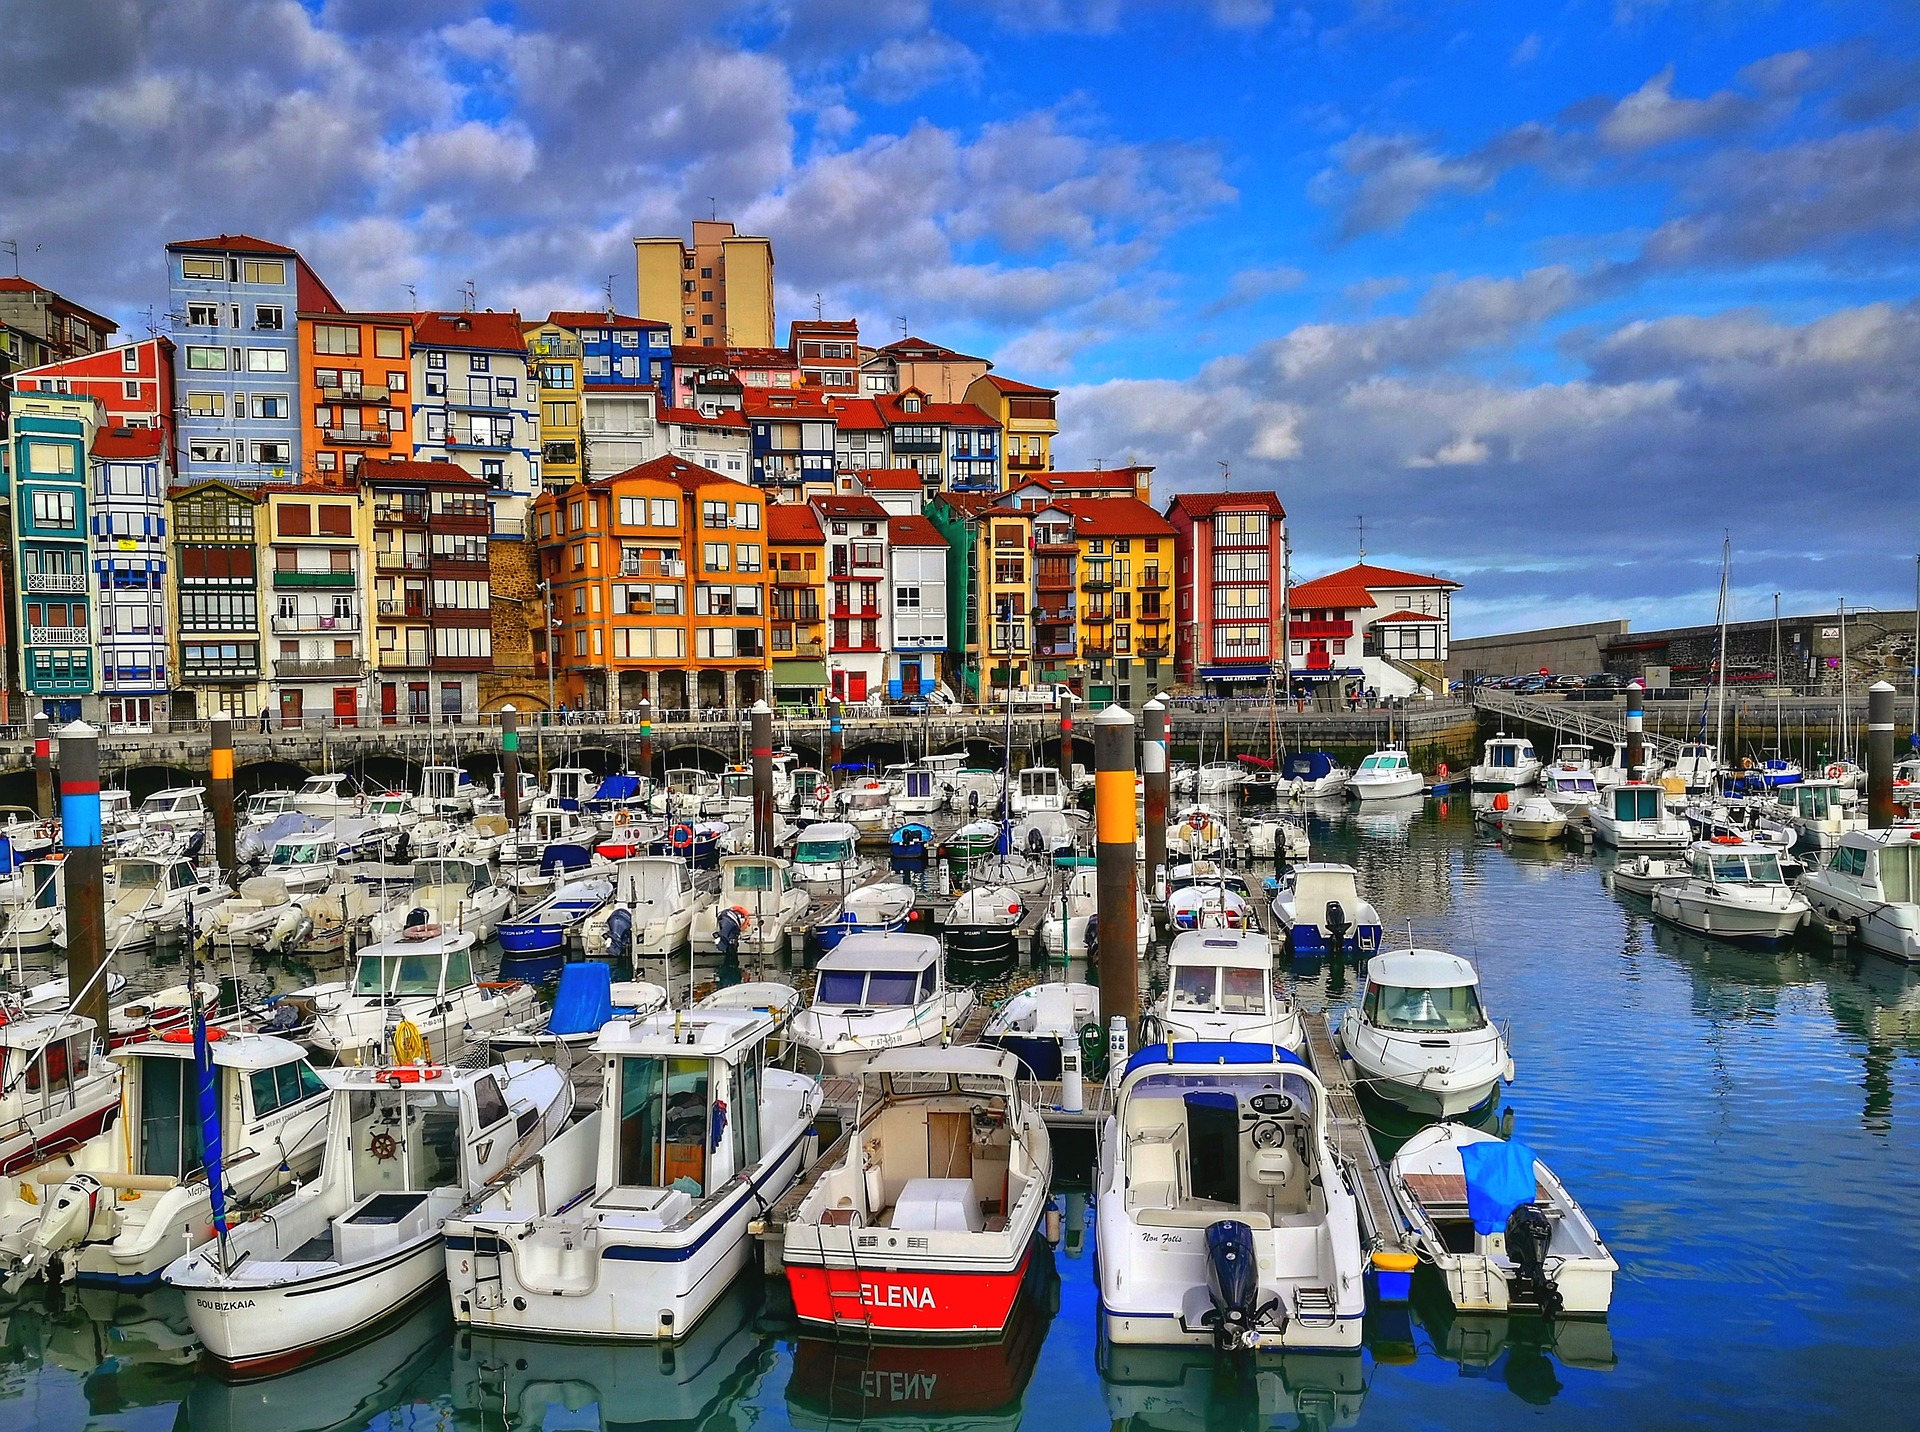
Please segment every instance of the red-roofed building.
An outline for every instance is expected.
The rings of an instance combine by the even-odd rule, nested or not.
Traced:
[[[971,403],[936,401],[922,389],[912,387],[900,393],[881,395],[871,400],[887,431],[890,466],[916,468],[924,477],[929,494],[939,490],[996,493],[1001,489],[1000,426],[998,419]]]
[[[1247,694],[1247,683],[1268,681],[1276,672],[1275,656],[1281,641],[1285,585],[1285,512],[1276,492],[1183,493],[1171,501],[1165,514],[1175,533],[1176,625],[1178,679],[1217,694]]]
[[[494,515],[511,534],[520,532],[528,502],[541,488],[542,445],[537,372],[530,366],[524,326],[517,312],[425,312],[412,315],[411,363],[413,383],[411,414],[414,457],[448,461],[485,480],[495,495]]]
[[[1078,610],[1068,612],[1083,680],[1075,679],[1074,686],[1096,708],[1116,702],[1136,711],[1166,683],[1166,671],[1173,654],[1171,588],[1174,530],[1169,522],[1138,497],[1116,496],[1100,498],[1061,498],[1035,512],[1037,647],[1058,646],[1059,595],[1051,578],[1063,550],[1058,517],[1069,520],[1079,578]]]
[[[99,353],[118,326],[109,319],[85,309],[53,291],[18,275],[0,278],[0,427],[4,427],[12,391],[35,391],[8,382],[10,375]]]
[[[887,512],[874,498],[859,494],[835,494],[810,500],[825,530],[828,585],[828,688],[830,694],[852,702],[865,701],[883,691],[891,639],[887,592],[889,581]]]
[[[890,593],[886,605],[891,633],[891,650],[887,680],[888,698],[894,701],[916,701],[939,680],[941,663],[948,647],[947,594],[948,542],[928,518],[917,515],[891,516],[887,522]]]
[[[857,321],[813,319],[791,321],[789,329],[789,349],[797,363],[804,385],[829,394],[856,395],[859,390],[859,346]]]
[[[1004,466],[1010,483],[1026,472],[1049,472],[1053,466],[1052,443],[1057,433],[1057,391],[989,373],[975,380],[966,391],[966,399],[998,419],[1003,431]]]
[[[792,492],[805,488],[831,491],[835,469],[835,413],[825,396],[808,389],[767,389],[748,387],[743,394],[743,408],[749,427],[751,443],[751,480],[760,486]]]
[[[671,455],[736,480],[746,480],[749,474],[751,444],[747,417],[740,409],[724,408],[710,415],[691,408],[664,408],[658,418]]]
[[[924,493],[923,480],[919,472],[910,468],[878,468],[841,474],[839,489],[846,492],[864,493],[874,498],[893,517],[919,516],[922,512]]]
[[[771,682],[776,703],[815,704],[823,700],[827,685],[825,609],[827,602],[825,528],[812,504],[774,504],[767,507],[769,564],[772,571]]]
[[[1296,680],[1339,681],[1388,695],[1409,696],[1421,685],[1442,691],[1449,643],[1451,595],[1460,584],[1441,577],[1382,567],[1363,562],[1291,588],[1290,665]]]
[[[17,371],[8,381],[15,392],[68,393],[99,399],[111,428],[156,428],[165,434],[167,447],[172,448],[175,430],[174,344],[162,336]]]
[[[867,394],[903,394],[916,388],[936,402],[955,403],[965,402],[969,387],[992,368],[990,362],[911,335],[864,354],[861,366],[863,388]]]

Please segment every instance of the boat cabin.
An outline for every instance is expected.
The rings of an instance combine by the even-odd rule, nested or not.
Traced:
[[[768,1011],[732,1008],[697,1009],[605,1024],[592,1049],[605,1059],[608,1116],[603,1115],[593,1208],[623,1213],[650,1213],[662,1228],[679,1221],[699,1202],[763,1157],[762,1083],[767,1042],[777,1029],[777,1019]]]
[[[1371,773],[1381,778],[1405,774],[1411,769],[1406,752],[1395,749],[1372,753],[1363,759],[1356,774]]]
[[[1689,872],[1694,879],[1717,884],[1746,884],[1785,885],[1777,850],[1738,842],[1732,843],[1717,841],[1697,843],[1692,849],[1689,861]]]
[[[1842,811],[1842,788],[1836,780],[1804,780],[1775,788],[1775,796],[1793,816],[1815,823],[1823,823],[1831,820]]]
[[[386,791],[369,798],[367,806],[367,816],[377,818],[384,817],[398,819],[406,819],[417,814],[414,799],[402,792]]]
[[[21,863],[17,871],[24,882],[21,901],[15,910],[30,908],[43,910],[64,905],[64,852]]]
[[[1826,863],[1826,872],[1890,904],[1920,903],[1920,832],[1911,827],[1895,827],[1885,830],[1844,834]]]
[[[563,809],[577,811],[599,782],[594,773],[584,768],[558,767],[549,772],[548,797]]]
[[[407,931],[399,938],[368,946],[358,955],[351,992],[358,998],[373,1000],[413,997],[445,997],[473,986],[471,934],[421,933],[434,927],[426,926]]]
[[[28,1166],[84,1141],[109,1124],[121,1101],[117,1067],[98,1056],[98,1031],[93,1021],[68,1012],[14,1018],[0,1028],[0,1175]]]
[[[207,814],[204,787],[187,787],[160,791],[149,796],[141,804],[135,817],[141,824],[154,825],[201,822]]]
[[[1483,1029],[1489,1023],[1477,994],[1478,974],[1468,962],[1445,952],[1409,949],[1377,954],[1368,962],[1361,1004],[1363,1020],[1378,1029],[1416,1033],[1451,1034]]]
[[[1026,768],[1018,773],[1018,798],[1024,803],[1025,810],[1064,810],[1068,804],[1068,796],[1058,769],[1048,766]]]
[[[269,865],[283,870],[289,868],[333,865],[339,853],[340,842],[330,834],[304,833],[275,842],[270,856]]]
[[[475,860],[430,858],[417,860],[413,863],[412,884],[416,891],[440,888],[451,888],[468,893],[491,889],[494,885],[491,869],[486,862]]]
[[[122,1047],[113,1056],[126,1070],[124,1099],[134,1173],[192,1181],[205,1172],[199,1087],[192,1040],[156,1039]],[[317,1119],[328,1092],[300,1045],[269,1035],[226,1031],[209,1029],[209,1049],[219,1077],[217,1104],[228,1161],[249,1145],[247,1130],[271,1116],[278,1118],[311,1105]]]
[[[255,793],[247,798],[244,810],[244,821],[249,824],[265,824],[293,810],[294,793],[286,790],[272,790]]]
[[[1616,821],[1658,823],[1663,817],[1665,793],[1660,787],[1641,784],[1615,786],[1609,794],[1612,816]]]
[[[1310,862],[1297,867],[1293,876],[1293,909],[1295,922],[1330,929],[1328,918],[1331,907],[1338,905],[1347,925],[1355,924],[1361,908],[1355,872],[1351,866],[1325,862]]]
[[[1592,754],[1589,745],[1583,743],[1563,743],[1556,746],[1553,761],[1555,765],[1564,767],[1570,770],[1590,767]]]
[[[827,874],[828,868],[852,864],[857,858],[858,828],[846,822],[818,822],[804,828],[796,839],[794,861],[796,875],[804,879],[810,874]],[[884,805],[886,797],[883,791],[880,796]],[[838,878],[836,873],[828,874],[828,878]]]
[[[158,899],[164,899],[169,892],[193,888],[199,881],[193,863],[186,858],[160,859],[125,857],[113,861],[111,866],[115,901],[120,900],[131,892],[160,893]]]
[[[350,801],[356,798],[357,792],[349,776],[343,773],[327,773],[307,778],[293,798],[296,809],[302,802],[323,801]]]
[[[718,793],[719,784],[715,777],[697,768],[679,768],[666,772],[664,787],[668,800],[677,806],[691,803],[695,804]]]
[[[824,772],[812,766],[794,766],[790,773],[790,781],[796,803],[806,803],[817,799],[816,793],[821,786],[828,785]]]
[[[1167,884],[1169,892],[1195,886],[1223,887],[1248,899],[1252,898],[1252,892],[1241,875],[1212,861],[1199,861],[1174,865],[1168,873]]]
[[[654,911],[653,918],[672,913],[689,893],[690,885],[687,864],[678,857],[662,855],[642,855],[624,858],[616,862],[614,901],[623,906],[648,908]]]
[[[123,827],[131,823],[135,815],[130,793],[124,789],[107,787],[99,792],[102,825],[105,829],[110,830]]]
[[[736,903],[751,902],[754,898],[769,893],[780,896],[792,889],[788,869],[784,862],[774,857],[746,855],[724,857],[720,863],[720,897],[718,903],[723,907]]]
[[[1595,776],[1589,770],[1573,770],[1557,765],[1547,771],[1546,788],[1551,793],[1596,796],[1598,790]]]
[[[860,1141],[875,1160],[861,1171],[856,1225],[921,1233],[1000,1231],[1033,1175],[1030,1150],[1015,1153],[1015,1135],[1023,1126],[1019,1057],[1005,1049],[974,1046],[944,1049],[907,1048],[881,1052],[861,1071],[857,1121]],[[843,1204],[853,1205],[855,1188],[846,1166],[839,1170]]]
[[[1168,954],[1169,985],[1168,1013],[1175,1018],[1184,1013],[1263,1017],[1271,1012],[1274,959],[1271,941],[1257,930],[1191,930],[1175,936]]]
[[[751,767],[735,765],[729,768],[720,775],[720,798],[730,805],[737,804],[741,810],[750,810],[753,796],[753,780]]]
[[[1537,759],[1530,741],[1523,738],[1503,736],[1490,737],[1484,744],[1482,765],[1496,769],[1513,769]]]
[[[908,1007],[937,997],[943,984],[940,942],[928,935],[862,932],[848,935],[819,961],[813,1007],[851,1012],[886,1007]]]

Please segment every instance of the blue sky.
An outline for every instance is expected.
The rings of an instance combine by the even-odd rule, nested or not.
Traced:
[[[165,298],[160,250],[168,238],[239,229],[296,243],[350,304],[453,304],[469,278],[486,306],[534,311],[592,301],[607,279],[631,302],[633,234],[677,231],[708,207],[774,239],[782,311],[852,314],[881,342],[897,321],[1062,390],[1061,463],[1153,461],[1160,493],[1234,480],[1279,490],[1292,517],[1297,571],[1311,576],[1351,558],[1362,513],[1371,557],[1462,579],[1460,633],[1624,614],[1640,626],[1711,618],[1721,532],[1732,532],[1740,608],[1911,602],[1920,476],[1920,319],[1913,258],[1920,221],[1920,12],[1914,5],[1583,0],[1556,6],[1409,0],[982,0],[966,6],[845,0],[467,6],[442,0],[234,0],[226,4],[79,0],[16,10],[0,42],[0,235],[21,242],[23,271],[140,327]]]

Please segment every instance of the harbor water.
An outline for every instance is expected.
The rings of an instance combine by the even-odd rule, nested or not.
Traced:
[[[1101,1349],[1095,1335],[1095,1251],[1083,1193],[1063,1190],[1065,1236],[1003,1342],[991,1347],[873,1347],[800,1336],[776,1284],[741,1284],[677,1347],[581,1345],[458,1334],[438,1301],[349,1354],[281,1379],[231,1388],[200,1368],[178,1295],[66,1287],[0,1300],[0,1429],[379,1429],[850,1428],[1225,1429],[1286,1428],[1887,1428],[1920,1426],[1920,973],[1875,958],[1793,946],[1761,954],[1655,925],[1643,900],[1610,893],[1601,878],[1611,858],[1553,845],[1503,845],[1474,830],[1464,798],[1353,813],[1331,805],[1311,816],[1315,858],[1352,861],[1395,946],[1411,938],[1475,960],[1491,1014],[1507,1026],[1518,1073],[1494,1117],[1534,1147],[1585,1205],[1622,1266],[1606,1323],[1456,1316],[1423,1276],[1410,1309],[1372,1313],[1361,1354],[1217,1364],[1211,1353]],[[1353,995],[1354,969],[1320,965],[1296,972],[1303,1007],[1339,1006]],[[1389,1147],[1414,1127],[1381,1113],[1378,1137]]]

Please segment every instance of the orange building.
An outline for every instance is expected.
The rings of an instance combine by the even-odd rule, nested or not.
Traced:
[[[827,562],[825,532],[815,508],[809,504],[774,504],[768,508],[770,564],[773,575],[771,645],[773,698],[783,703],[810,704],[822,698],[827,682],[825,639]]]
[[[299,367],[304,383],[300,419],[306,427],[303,449],[308,474],[324,477],[352,474],[364,458],[411,459],[413,455],[410,415],[411,325],[404,316],[305,312],[298,315]]]
[[[618,473],[542,494],[533,506],[533,527],[551,614],[552,653],[536,648],[536,674],[543,679],[552,659],[558,699],[583,710],[615,712],[630,709],[644,697],[661,710],[740,708],[768,694],[770,588],[766,497],[760,490],[673,457],[661,457]]]

